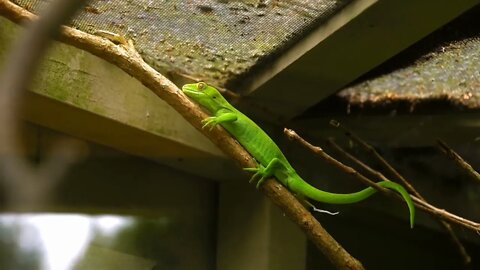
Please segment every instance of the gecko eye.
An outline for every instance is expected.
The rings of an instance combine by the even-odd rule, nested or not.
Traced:
[[[197,85],[198,89],[200,90],[204,90],[205,89],[207,85],[203,82],[199,82]]]

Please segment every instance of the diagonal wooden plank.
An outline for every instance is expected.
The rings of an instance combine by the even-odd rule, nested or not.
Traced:
[[[251,83],[246,90],[253,97],[258,99],[273,112],[285,118],[289,118],[298,115],[327,96],[333,93],[353,80],[451,20],[478,3],[478,0],[453,1],[446,0],[408,1],[393,0],[387,1],[359,0],[351,3],[326,22],[313,31],[294,46],[272,62],[265,69],[257,70]]]
[[[157,160],[163,163],[208,177],[225,178],[232,165],[212,143],[183,119],[179,114],[140,83],[116,67],[84,51],[59,43],[54,43],[31,86],[30,92],[27,96],[24,113],[25,119],[40,125],[129,153]],[[10,43],[16,37],[19,27],[0,17],[0,60],[6,55]]]

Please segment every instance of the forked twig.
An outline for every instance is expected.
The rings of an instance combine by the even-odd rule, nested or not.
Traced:
[[[411,196],[414,203],[416,207],[441,218],[444,220],[449,221],[474,231],[476,232],[480,232],[480,223],[475,222],[451,213],[443,209],[438,208],[422,200],[415,196]],[[363,175],[351,167],[345,165],[327,154],[329,158],[327,161],[346,173],[351,175],[355,177],[360,181],[367,184],[372,187],[375,188],[385,194],[396,194],[388,190],[378,186],[374,182]],[[298,141],[298,142],[311,151],[317,153],[325,153],[319,146],[314,146],[308,142],[298,135],[295,131],[288,129],[284,129],[284,133],[286,134],[289,139]],[[319,155],[323,158],[325,158],[324,154]],[[393,196],[396,198],[401,199],[399,196]]]
[[[374,147],[367,143],[355,134],[335,120],[330,120],[330,124],[335,127],[340,128],[345,132],[345,135],[363,147],[366,151],[374,156],[385,168],[387,170],[393,174],[406,188],[409,192],[418,197],[421,197],[412,185],[392,166],[378,153]]]
[[[432,213],[429,213],[446,231],[452,243],[457,249],[462,258],[465,265],[469,265],[471,262],[471,257],[468,253],[463,245],[453,230],[450,224]],[[379,179],[383,181],[391,181],[380,172],[374,169],[367,165],[338,145],[333,139],[329,139],[328,142],[333,148],[346,157],[346,158],[362,167],[365,170]],[[414,188],[412,192],[422,201],[426,202],[425,198],[418,192]],[[369,144],[365,142],[366,145],[370,145]],[[378,153],[375,149],[374,151],[378,154]],[[361,140],[358,136],[357,138]],[[389,166],[393,168],[390,164]],[[413,188],[413,185],[410,186]]]

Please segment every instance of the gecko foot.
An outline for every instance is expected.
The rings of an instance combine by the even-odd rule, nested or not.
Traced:
[[[259,163],[258,167],[247,168],[243,168],[244,171],[253,172],[255,172],[253,176],[250,178],[249,183],[250,183],[254,182],[260,175],[260,179],[257,182],[256,186],[257,190],[260,186],[265,180],[265,178],[269,177],[270,175],[269,173],[268,175],[266,168],[260,164]]]

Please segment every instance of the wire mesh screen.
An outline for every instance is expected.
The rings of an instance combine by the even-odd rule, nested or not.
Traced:
[[[271,59],[296,42],[308,31],[326,20],[352,0],[286,0],[282,1],[252,0],[181,0],[162,1],[144,0],[93,0],[79,13],[71,24],[76,28],[91,33],[100,30],[109,31],[133,40],[136,48],[147,62],[161,72],[178,74],[189,78],[205,80],[218,86],[224,86],[239,77],[254,71],[254,67]],[[35,13],[36,13],[52,0],[13,0],[13,2]]]
[[[446,104],[453,105],[459,110],[480,109],[480,64],[480,23],[478,19],[480,15],[480,4],[469,11],[396,56],[368,74],[358,82],[340,92],[339,96],[345,99],[352,106],[370,106],[374,108],[397,108],[402,112],[401,102],[407,105],[402,111],[418,111],[422,104],[431,112],[436,108],[444,112]]]

